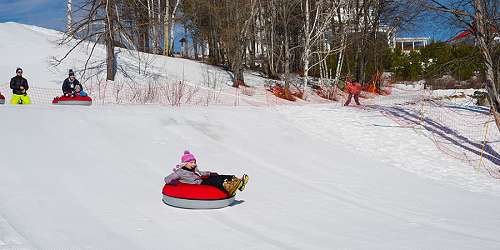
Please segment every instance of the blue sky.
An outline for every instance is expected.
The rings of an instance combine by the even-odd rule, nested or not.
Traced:
[[[417,20],[415,25],[407,30],[401,31],[397,36],[414,36],[429,37],[434,40],[439,40],[444,41],[448,40],[458,34],[462,29],[451,24],[449,17],[433,13],[435,14],[427,14]]]
[[[66,0],[0,0],[0,22],[6,22],[10,21],[33,25],[60,30],[64,29],[66,16]]]
[[[66,0],[10,0],[0,0],[0,22],[6,22],[11,21],[60,30],[65,30]],[[403,36],[425,36],[430,37],[436,40],[446,40],[458,32],[454,29],[447,28],[446,21],[433,17],[428,18],[423,18],[417,28],[414,28],[401,34]]]

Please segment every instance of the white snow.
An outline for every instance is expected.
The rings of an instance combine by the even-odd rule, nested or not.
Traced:
[[[63,61],[61,65],[54,66],[54,58],[61,59],[76,42],[76,40],[68,44],[58,45],[64,35],[60,32],[39,27],[9,22],[10,23],[0,23],[0,48],[2,55],[0,62],[0,75],[2,79],[0,83],[9,83],[10,77],[15,76],[15,71],[17,67],[23,68],[25,77],[29,80],[30,86],[42,88],[54,88],[59,89],[67,75],[68,69],[74,69],[78,76],[82,71],[91,51],[93,43],[84,43],[80,46]],[[173,58],[133,52],[116,47],[115,51],[118,57],[118,65],[126,70],[128,75],[138,82],[144,82],[146,77],[154,75],[173,80],[184,80],[199,85],[206,85],[209,81],[213,81],[222,86],[228,87],[225,83],[231,79],[230,73],[220,68],[194,61],[178,58]],[[89,67],[93,66],[104,61],[105,57],[105,47],[98,44],[89,63]],[[255,73],[246,73],[247,83],[252,84],[263,84],[264,79],[255,75]],[[117,74],[117,81],[126,79],[120,70]],[[101,67],[101,71],[106,69]]]
[[[337,104],[320,104],[259,107],[200,106],[168,107],[156,105],[100,105],[88,107],[68,107],[35,104],[28,106],[0,105],[0,249],[347,249],[500,249],[500,182],[475,169],[465,162],[452,158],[438,150],[426,131],[420,128],[405,128],[377,110],[341,107]],[[185,149],[191,150],[197,158],[201,169],[228,174],[250,174],[250,181],[244,192],[239,193],[234,206],[216,210],[187,210],[170,207],[161,202],[163,176],[169,174]],[[64,77],[65,70],[58,73],[46,70],[49,44],[42,42],[54,32],[34,27],[10,23],[0,25],[0,37],[12,33],[18,34],[6,40],[0,39],[0,53],[12,59],[17,44],[34,54],[33,61],[25,51],[18,49],[26,72],[33,72],[32,79],[38,78],[50,83],[41,87],[60,86],[54,81]],[[168,72],[181,72],[180,65],[192,64],[193,69],[207,66],[182,59],[167,59],[174,65]],[[402,92],[387,99],[365,100],[369,105],[412,99]],[[8,79],[18,62],[1,60],[0,74]],[[200,76],[194,72],[192,83]],[[479,116],[474,120],[486,119]]]
[[[85,78],[80,78],[84,71],[84,66],[92,51],[93,43],[84,42],[63,60],[61,64],[55,65],[55,59],[62,59],[77,41],[73,41],[68,44],[59,45],[64,33],[39,27],[9,22],[0,24],[0,49],[2,53],[0,63],[0,91],[10,100],[9,80],[14,76],[17,67],[21,67],[24,72],[23,76],[28,79],[30,87],[29,93],[33,103],[50,103],[53,97],[61,94],[61,86],[69,69],[74,69],[77,76],[94,99],[95,103],[116,103],[115,89],[121,89],[120,99],[126,99],[137,92],[128,87],[140,84],[147,92],[148,84],[161,83],[174,83],[182,80],[192,89],[199,92],[199,96],[191,103],[228,104],[241,103],[245,105],[266,105],[266,94],[263,88],[259,88],[257,92],[250,96],[245,95],[241,90],[236,90],[225,83],[231,81],[231,73],[221,68],[190,60],[179,58],[173,58],[135,52],[125,49],[115,48],[119,68],[115,83],[106,83],[104,62],[106,57],[106,50],[104,46],[97,45],[88,64],[88,69],[85,74]],[[246,83],[253,86],[262,86],[266,80],[253,71],[245,73]],[[161,103],[166,105],[166,100]]]

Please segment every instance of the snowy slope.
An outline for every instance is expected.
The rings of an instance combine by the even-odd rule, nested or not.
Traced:
[[[11,77],[15,75],[15,68],[21,67],[32,86],[59,89],[62,82],[67,76],[68,69],[75,69],[79,74],[89,55],[92,47],[85,43],[77,48],[62,64],[56,67],[52,63],[54,58],[62,58],[70,49],[71,45],[57,45],[63,36],[61,32],[34,26],[9,22],[0,24],[0,49],[2,53],[0,63],[0,83],[8,83]],[[231,80],[231,75],[222,69],[190,60],[151,55],[142,53],[131,53],[130,51],[117,48],[118,64],[124,68],[130,76],[134,77],[137,82],[144,78],[143,70],[147,61],[147,73],[157,75],[174,80],[185,80],[198,85],[205,84],[208,76],[224,85]],[[105,47],[98,45],[95,50],[93,58],[89,65],[104,60],[106,55]],[[247,83],[251,85],[262,84],[264,79],[247,72],[246,77]],[[124,79],[123,75],[119,70],[117,80]],[[137,63],[141,65],[141,71],[136,67]],[[72,45],[77,42],[73,40]]]
[[[0,111],[3,122],[0,126],[2,133],[0,176],[0,228],[3,232],[0,240],[6,249],[22,246],[45,249],[63,248],[82,249],[231,249],[235,246],[244,249],[410,248],[498,249],[500,242],[497,237],[500,224],[498,186],[493,187],[497,192],[470,192],[467,188],[444,180],[435,181],[402,170],[375,156],[354,153],[356,146],[346,145],[334,138],[310,136],[313,131],[292,121],[298,117],[308,117],[308,123],[322,123],[316,116],[323,108],[289,107],[288,111],[253,108],[187,108],[171,109],[135,106],[79,108],[35,106],[23,107],[3,106]],[[183,210],[166,206],[161,201],[162,177],[169,173],[185,148],[191,149],[199,159],[200,167],[222,173],[249,174],[251,178],[248,188],[236,198],[242,202],[234,206],[218,210],[202,211]],[[328,121],[331,126],[346,126],[347,121]],[[358,138],[354,129],[352,138]]]
[[[339,107],[338,103],[318,105],[275,106],[268,103],[243,107],[213,106],[193,106],[176,108],[153,105],[96,105],[89,107],[63,107],[37,103],[30,106],[0,105],[0,249],[336,249],[499,249],[500,207],[500,183],[463,162],[438,151],[428,132],[400,126],[376,109],[420,97],[415,92],[395,90],[390,98],[362,100],[373,107],[365,109]],[[200,211],[171,208],[161,202],[163,176],[169,174],[185,149],[190,149],[197,157],[201,169],[236,175],[248,173],[251,178],[246,190],[238,195],[235,206],[217,210]],[[79,51],[60,67],[51,69],[48,59],[53,55],[61,55],[68,48],[56,48],[52,42],[61,34],[54,31],[13,23],[0,24],[0,66],[1,84],[9,79],[17,66],[22,66],[34,87],[58,89],[69,67],[77,68],[85,59],[85,50]],[[223,84],[228,74],[220,69],[183,59],[155,57],[150,73],[161,74],[172,79],[184,77],[194,84],[203,85],[206,69],[219,77]],[[134,56],[121,52],[119,60],[125,64],[134,60]],[[248,75],[250,84],[260,85],[264,79]],[[469,120],[483,121],[487,116],[469,116]]]
[[[0,50],[1,54],[0,67],[0,91],[10,100],[10,90],[8,84],[17,67],[24,68],[24,77],[28,79],[30,86],[29,94],[32,99],[33,103],[49,103],[56,96],[61,94],[61,86],[69,69],[74,69],[78,78],[94,99],[95,103],[123,103],[128,97],[137,94],[137,87],[147,89],[148,84],[171,84],[182,81],[193,91],[197,91],[197,95],[192,102],[199,104],[207,99],[211,99],[210,104],[217,103],[231,104],[240,102],[252,105],[265,105],[266,99],[266,93],[263,87],[265,79],[252,72],[245,72],[245,80],[248,85],[258,87],[252,89],[251,96],[240,95],[241,91],[230,87],[232,80],[231,73],[220,68],[195,61],[179,58],[174,58],[135,52],[118,48],[114,49],[117,57],[118,68],[115,82],[107,83],[105,88],[105,70],[104,63],[106,55],[105,46],[97,45],[90,60],[84,77],[84,66],[94,45],[84,42],[79,46],[59,65],[55,65],[55,59],[62,59],[77,41],[73,40],[70,44],[58,45],[64,35],[60,32],[39,27],[8,22],[10,23],[0,23]],[[115,97],[114,89],[120,89],[120,98]],[[164,99],[160,104],[166,104]]]

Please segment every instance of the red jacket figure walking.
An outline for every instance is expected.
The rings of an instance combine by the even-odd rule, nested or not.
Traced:
[[[362,105],[359,102],[359,96],[361,92],[361,84],[359,83],[355,80],[351,80],[351,77],[349,77],[345,80],[347,81],[346,90],[349,95],[346,102],[345,102],[344,106],[348,106],[350,103],[353,96],[354,96],[355,103],[358,105]]]

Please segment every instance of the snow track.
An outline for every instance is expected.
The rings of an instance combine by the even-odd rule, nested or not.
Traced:
[[[11,226],[4,218],[0,216],[0,249],[32,249],[33,247],[30,243]]]
[[[295,105],[275,106],[283,103],[260,88],[250,97],[225,85],[227,91],[220,94],[234,107],[222,106],[176,108],[152,105],[97,105],[89,107],[73,107],[36,104],[29,106],[0,105],[0,249],[297,249],[500,249],[500,182],[437,150],[427,131],[416,126],[402,126],[377,110],[340,107],[340,103],[315,105],[299,102]],[[80,49],[58,68],[49,67],[49,56],[65,54],[67,48],[53,46],[60,33],[46,29],[12,23],[0,24],[0,71],[2,92],[9,92],[6,83],[17,66],[22,66],[31,83],[34,98],[50,101],[54,93],[48,92],[47,96],[36,96],[36,88],[58,92],[67,70],[85,62],[87,50]],[[238,194],[234,206],[216,210],[188,210],[169,207],[162,202],[163,177],[170,173],[186,148],[196,155],[200,168],[224,174],[249,174],[250,181],[244,192]],[[151,59],[151,74],[160,74],[169,79],[182,79],[205,90],[207,73],[223,85],[230,77],[223,70],[184,59],[156,57]],[[396,90],[391,98],[366,100],[380,106],[416,100],[423,96],[416,90]],[[121,52],[118,60],[133,73],[134,56]],[[245,77],[251,85],[263,87],[263,78],[250,74]],[[104,58],[103,50],[97,50],[97,58]],[[17,61],[30,55],[31,61]],[[469,112],[466,107],[458,112]]]
[[[434,178],[418,171],[420,162],[406,162],[404,168],[397,164],[405,154],[390,154],[391,161],[370,152],[377,149],[377,143],[352,129],[345,139],[338,133],[348,130],[350,121],[367,115],[365,110],[353,109],[346,113],[341,109],[330,109],[322,105],[304,107],[272,108],[191,107],[171,108],[146,106],[59,107],[35,105],[23,107],[3,106],[0,113],[7,122],[0,123],[0,131],[14,131],[1,136],[6,143],[0,144],[0,184],[2,243],[6,249],[13,248],[132,249],[191,249],[195,248],[230,249],[237,245],[243,249],[410,248],[497,249],[500,245],[497,235],[500,227],[500,203],[492,188],[480,187],[484,176],[468,177],[477,179],[460,186],[451,178]],[[201,168],[229,174],[249,174],[251,178],[247,189],[236,197],[238,202],[233,206],[218,210],[202,211],[183,210],[165,206],[161,200],[162,178],[170,172],[183,150],[189,148],[197,157]],[[400,128],[373,127],[371,136],[381,136],[400,132]],[[428,161],[426,167],[438,169],[440,161]],[[323,128],[338,128],[324,131],[310,126],[324,122]],[[396,135],[409,138],[413,131]],[[387,122],[384,117],[374,121],[372,116],[370,122]],[[335,118],[323,118],[325,110]],[[433,144],[422,139],[421,145]]]

